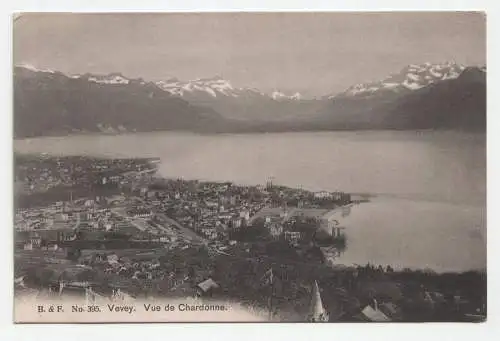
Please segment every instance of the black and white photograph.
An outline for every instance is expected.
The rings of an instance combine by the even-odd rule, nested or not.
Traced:
[[[240,12],[71,13],[23,12],[12,14],[12,88],[13,228],[13,267],[14,323],[125,323],[226,322],[309,323],[483,322],[487,320],[486,13],[477,11],[307,12]]]

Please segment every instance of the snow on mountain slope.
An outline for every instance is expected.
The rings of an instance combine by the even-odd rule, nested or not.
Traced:
[[[20,64],[18,64],[17,67],[19,67],[30,70],[31,71],[36,72],[51,73],[55,73],[55,71],[50,69],[48,69],[38,68],[30,64],[22,63]]]
[[[295,94],[291,95],[287,95],[280,91],[274,91],[271,95],[271,97],[275,100],[298,100],[302,99],[302,95],[300,93],[296,92]]]
[[[389,90],[393,92],[397,92],[417,90],[439,81],[449,79],[456,79],[462,72],[466,68],[462,65],[451,62],[439,64],[426,63],[422,64],[412,64],[406,67],[398,73],[390,75],[382,80],[358,84],[350,87],[345,91],[338,95],[332,95],[328,98],[333,98],[339,96],[368,96],[376,94],[380,92]]]
[[[230,82],[219,77],[213,77],[215,78],[199,79],[188,81],[181,81],[175,78],[164,81],[159,81],[155,83],[157,86],[173,95],[182,97],[187,93],[199,92],[207,94],[213,97],[223,96],[238,97],[240,94],[241,90],[233,87]]]
[[[127,84],[131,81],[119,74],[109,74],[111,75],[103,76],[90,76],[88,77],[88,81],[89,81],[101,84]]]
[[[129,84],[132,80],[127,78],[122,75],[123,74],[117,73],[109,73],[111,74],[103,75],[88,74],[82,75],[74,75],[69,77],[76,79],[74,78],[77,78],[86,79],[87,81],[96,83],[101,84]]]
[[[175,78],[164,81],[159,81],[155,83],[157,86],[173,95],[182,97],[187,96],[191,96],[195,94],[204,95],[210,95],[211,97],[218,98],[230,97],[235,98],[242,96],[260,96],[274,99],[275,100],[299,100],[303,98],[299,92],[292,95],[287,95],[279,91],[274,91],[270,96],[254,88],[242,88],[234,87],[231,82],[220,77],[215,77],[213,78],[198,79],[187,81],[182,81]]]
[[[231,82],[217,76],[212,78],[199,78],[194,80],[182,81],[176,78],[172,78],[164,81],[159,81],[152,83],[161,89],[175,96],[184,97],[189,100],[195,97],[204,97],[221,99],[228,98],[248,97],[270,99],[278,101],[295,100],[302,100],[303,96],[299,93],[288,95],[279,91],[275,91],[271,94],[267,94],[257,89],[246,87],[242,88],[234,87]],[[76,74],[66,76],[72,79],[84,79],[90,82],[101,84],[120,85],[125,85],[134,82],[142,84],[146,84],[145,80],[127,78],[120,73],[100,74],[93,74],[87,73],[85,74]],[[38,68],[28,64],[22,64],[18,66],[34,72],[56,73],[56,71]]]

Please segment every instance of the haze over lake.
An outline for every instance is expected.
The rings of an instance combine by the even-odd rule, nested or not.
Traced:
[[[269,177],[274,177],[274,183],[314,190],[338,190],[357,193],[370,193],[380,195],[372,202],[354,207],[350,215],[341,224],[345,226],[348,240],[347,250],[337,261],[348,264],[390,264],[398,268],[405,267],[431,268],[437,271],[466,270],[486,267],[486,135],[451,132],[349,132],[203,135],[186,133],[153,133],[118,135],[85,135],[65,137],[50,137],[16,140],[14,144],[15,150],[22,153],[47,153],[55,155],[87,155],[113,157],[160,157],[162,161],[159,173],[166,177],[229,181],[244,184],[264,184]]]

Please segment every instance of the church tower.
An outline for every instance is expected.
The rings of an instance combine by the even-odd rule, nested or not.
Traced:
[[[318,286],[317,281],[315,281],[313,287],[310,306],[309,314],[307,317],[307,322],[328,322],[329,318],[327,313],[323,306],[322,300],[320,295],[320,291]]]

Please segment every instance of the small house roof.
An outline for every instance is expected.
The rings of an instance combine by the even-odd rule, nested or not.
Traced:
[[[400,311],[399,307],[395,304],[391,302],[387,302],[379,305],[381,306],[379,307],[380,311],[384,313],[387,316],[392,319],[396,319],[400,315]]]
[[[205,292],[206,292],[211,289],[215,289],[219,288],[219,285],[214,281],[210,278],[198,284],[197,287],[198,287]]]
[[[390,322],[391,320],[390,318],[386,316],[382,311],[376,310],[369,305],[362,310],[362,315],[369,320],[375,322]]]

